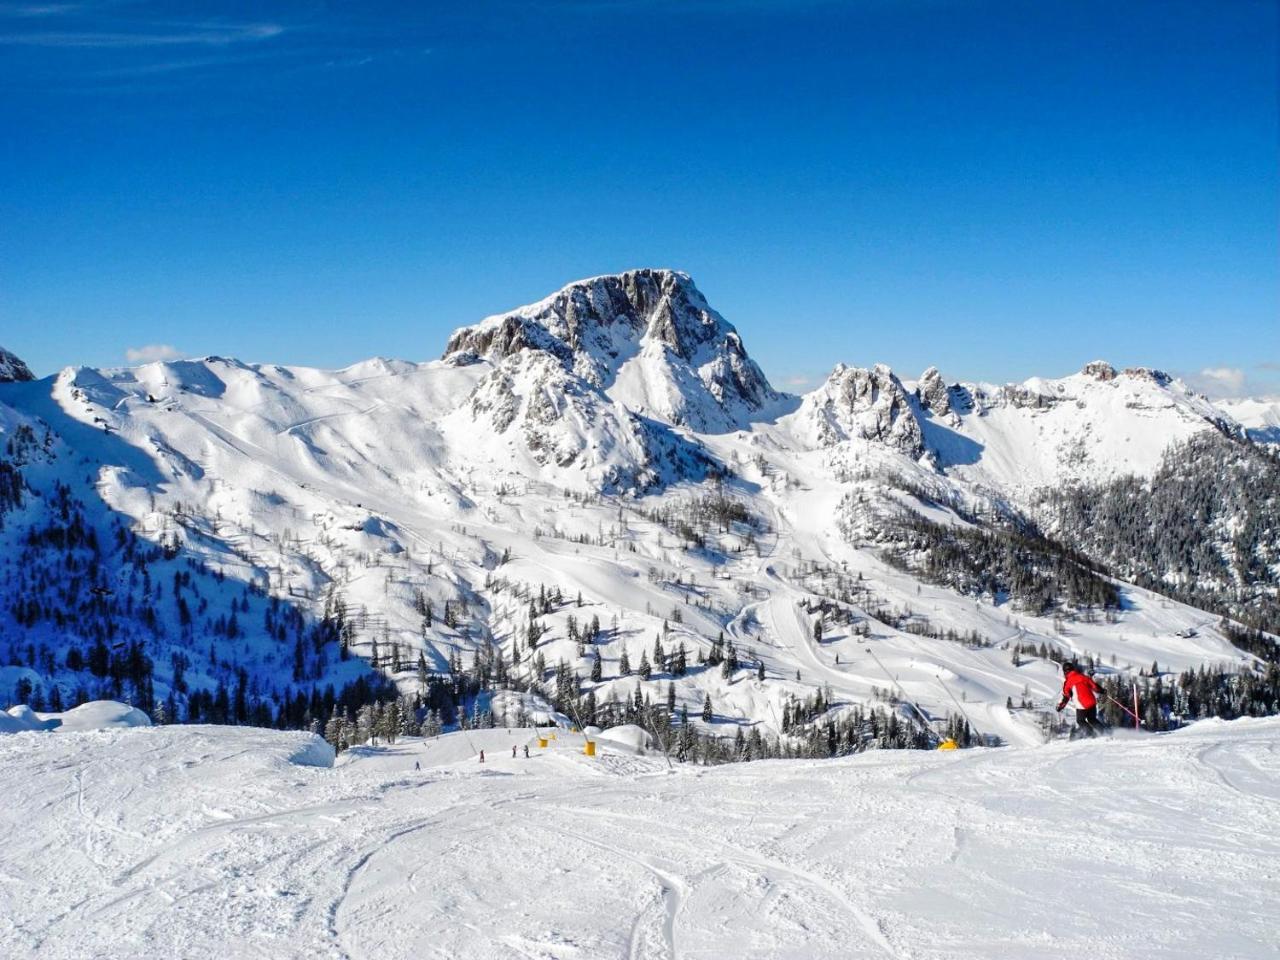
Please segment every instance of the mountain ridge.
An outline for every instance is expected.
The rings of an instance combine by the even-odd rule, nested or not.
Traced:
[[[0,346],[0,383],[13,382],[27,382],[35,379],[34,375],[23,361],[17,356]]]
[[[1168,569],[1133,562],[1141,538],[1085,539],[1095,564],[1121,564],[1145,585],[1106,581],[1068,545],[1089,516],[1077,500],[1045,500],[1045,490],[1106,487],[1106,524],[1125,532],[1124,476],[1176,475],[1166,452],[1202,434],[1239,437],[1229,418],[1171,377],[1096,363],[1066,377],[1001,386],[947,382],[935,367],[907,382],[885,366],[836,366],[822,386],[800,398],[772,390],[729,323],[712,310],[686,275],[656,270],[571,284],[550,298],[458,330],[440,360],[419,363],[373,358],[335,372],[214,357],[99,370],[70,367],[41,381],[0,387],[0,607],[14,617],[0,637],[0,687],[43,699],[130,698],[186,719],[307,725],[391,696],[448,720],[509,690],[554,709],[633,723],[646,697],[708,736],[752,726],[792,738],[884,708],[913,730],[920,717],[887,700],[870,648],[938,725],[958,723],[937,676],[964,695],[974,722],[1005,742],[1037,743],[1056,720],[1043,704],[1057,686],[1055,657],[1087,658],[1116,683],[1141,680],[1153,660],[1174,671],[1228,668],[1217,683],[1243,685],[1270,650],[1265,636],[1240,649],[1223,613],[1268,616],[1279,572],[1266,522],[1272,461],[1255,457],[1223,477],[1239,515],[1188,513],[1178,531],[1202,547]],[[1217,487],[1198,474],[1182,485],[1191,499]],[[920,731],[878,739],[884,746],[920,740]],[[1178,584],[1198,575],[1210,586],[1191,592]],[[1213,457],[1235,464],[1238,450],[1214,448]],[[1254,692],[1222,702],[1254,703]]]

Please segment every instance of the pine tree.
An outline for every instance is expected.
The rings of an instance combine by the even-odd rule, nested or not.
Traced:
[[[709,693],[706,693],[704,700],[701,717],[704,722],[710,723],[713,717],[712,704]]]
[[[602,662],[600,653],[598,648],[595,648],[594,653],[590,677],[593,682],[600,682],[602,679]]]
[[[324,739],[334,748],[335,752],[340,752],[343,739],[343,720],[339,715],[335,704],[330,719],[325,723]]]
[[[652,673],[652,668],[648,658],[647,652],[642,651],[638,671],[640,677],[644,680],[650,680]]]
[[[400,733],[402,721],[401,706],[399,700],[392,700],[384,711],[381,718],[381,733],[388,744],[394,744]]]

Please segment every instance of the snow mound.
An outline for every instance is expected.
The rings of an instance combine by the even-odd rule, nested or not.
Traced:
[[[0,733],[16,733],[34,731],[41,731],[54,729],[58,724],[55,720],[43,719],[27,705],[20,705],[10,708],[6,713],[0,713]]]
[[[333,747],[319,736],[308,734],[299,737],[297,742],[286,756],[287,762],[293,765],[323,768],[332,768],[335,761],[335,752]]]
[[[35,731],[77,732],[151,726],[151,720],[144,712],[128,705],[113,701],[92,701],[64,712],[39,713],[24,705],[15,706],[0,716],[0,733],[13,733]]]
[[[607,741],[610,745],[639,755],[643,755],[656,748],[651,735],[640,726],[633,724],[625,724],[606,729],[599,733],[598,740]]]
[[[63,713],[39,714],[43,719],[59,721],[56,729],[62,732],[73,732],[151,726],[151,719],[142,711],[126,704],[113,701],[93,701],[81,705]]]

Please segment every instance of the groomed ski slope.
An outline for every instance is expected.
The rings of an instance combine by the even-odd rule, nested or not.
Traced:
[[[531,731],[481,731],[348,752],[330,769],[327,747],[311,736],[241,728],[171,727],[62,734],[26,733],[0,738],[0,954],[6,957],[359,958],[841,958],[1271,958],[1280,953],[1280,719],[1205,722],[1170,735],[951,753],[873,752],[835,761],[777,761],[669,771],[663,759],[605,744],[595,759],[581,756],[581,738],[562,732],[549,748],[512,761],[510,747],[531,743]]]

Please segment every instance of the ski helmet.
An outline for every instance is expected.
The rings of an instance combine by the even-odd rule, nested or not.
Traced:
[[[1077,667],[1075,663],[1071,661],[1063,661],[1062,666],[1062,670],[1064,674],[1075,671]]]

